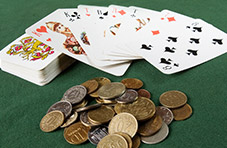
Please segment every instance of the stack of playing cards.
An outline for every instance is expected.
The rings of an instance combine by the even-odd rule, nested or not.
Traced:
[[[130,65],[132,60],[144,59],[165,74],[172,74],[187,69],[205,62],[223,54],[227,52],[227,38],[225,33],[211,25],[200,19],[195,19],[172,11],[166,10],[159,12],[147,9],[132,6],[127,7],[112,5],[108,7],[104,7],[83,5],[79,5],[78,8],[58,9],[49,15],[25,30],[27,34],[33,37],[33,39],[52,49],[52,47],[57,54],[57,50],[71,57],[108,73],[118,76],[122,76]],[[20,47],[8,47],[7,52],[3,52],[4,55],[1,58],[15,57],[19,55],[21,59],[14,59],[17,60],[25,59],[24,61],[16,62],[18,64],[27,60],[31,64],[26,68],[31,68],[33,59],[18,52]],[[52,50],[48,50],[47,54],[43,48],[41,53],[36,49],[38,53],[34,53],[28,49],[27,51],[26,46],[22,49],[30,53],[39,55],[42,53],[43,58],[39,58],[39,61],[46,61],[42,59],[48,59],[51,61],[57,57],[52,55]],[[19,40],[23,45],[24,40]],[[8,72],[12,67],[8,68]]]

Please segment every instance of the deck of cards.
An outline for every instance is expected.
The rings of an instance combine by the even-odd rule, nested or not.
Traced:
[[[190,68],[203,63],[227,52],[227,38],[226,34],[212,25],[200,19],[190,17],[168,10],[156,11],[132,6],[128,7],[113,5],[107,7],[80,5],[76,8],[58,9],[25,30],[25,34],[3,49],[0,55],[2,70],[18,76],[39,85],[43,85],[49,82],[55,77],[64,69],[74,62],[74,59],[116,76],[122,76],[126,71],[130,65],[132,60],[144,59],[164,74],[173,74]],[[35,77],[31,78],[30,73],[34,73]]]

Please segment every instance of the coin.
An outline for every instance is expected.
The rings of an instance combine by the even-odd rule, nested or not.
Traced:
[[[142,97],[151,98],[151,96],[150,92],[145,89],[140,89],[136,92],[138,92],[138,96]]]
[[[87,93],[89,94],[95,91],[95,89],[96,91],[99,85],[97,81],[95,80],[89,80],[81,84],[82,85],[87,89]]]
[[[127,79],[123,79],[121,82],[127,87],[125,88],[132,89],[138,89],[142,87],[143,86],[143,82],[140,80],[136,78],[125,78]]]
[[[71,144],[80,144],[85,142],[88,138],[88,132],[90,128],[85,126],[80,122],[76,122],[78,123],[75,123],[66,128],[65,127],[64,133],[64,137],[67,142]]]
[[[132,137],[136,134],[138,127],[138,123],[136,119],[132,114],[128,113],[120,113],[113,117],[109,124],[109,134],[112,134],[116,132],[122,132],[126,133],[130,136]]]
[[[87,99],[83,99],[80,103],[74,104],[72,107],[72,109],[76,109],[84,107],[87,105],[88,101]]]
[[[72,111],[72,106],[70,102],[63,100],[64,101],[59,101],[54,104],[48,109],[47,113],[52,112],[50,111],[58,110],[62,112],[64,115],[66,119],[71,113]]]
[[[102,123],[102,124],[106,123],[112,119],[115,113],[113,109],[111,108],[113,107],[103,105],[102,106],[96,109],[88,111],[88,114],[87,115],[90,122],[95,123]]]
[[[97,92],[99,89],[100,88],[104,85],[112,82],[107,78],[103,77],[96,77],[98,78],[94,78],[91,80],[96,80],[98,83],[98,87],[96,91],[90,94],[91,97],[98,97],[98,93]]]
[[[163,124],[160,130],[155,134],[151,136],[144,137],[143,135],[141,138],[142,142],[148,144],[154,144],[158,143],[162,141],[167,137],[169,133],[169,129],[166,123],[164,121]]]
[[[171,110],[164,106],[159,106],[157,107],[156,108],[156,114],[162,117],[162,120],[168,125],[172,122],[173,118],[173,114]]]
[[[66,127],[70,125],[77,120],[78,114],[78,113],[74,111],[74,113],[67,119],[63,125],[61,125],[61,129],[62,128]]]
[[[148,136],[152,135],[158,131],[162,126],[162,118],[158,115],[153,116],[150,120],[149,120],[141,124],[140,125],[138,129],[138,133],[142,136]]]
[[[94,124],[89,121],[87,116],[87,112],[85,111],[86,112],[82,112],[80,115],[80,119],[81,123],[85,125],[85,126],[92,127],[97,126],[102,124]]]
[[[138,98],[135,102],[126,104],[122,104],[118,103],[115,105],[114,109],[116,113],[120,113],[125,112],[130,113],[134,116],[135,116],[138,121],[142,121],[150,119],[155,113],[155,104],[150,99],[143,97],[138,97]]]
[[[98,96],[103,99],[111,99],[122,95],[125,91],[126,90],[125,85],[119,82],[111,82],[113,83],[109,83],[102,86],[98,91]]]
[[[127,134],[122,132],[117,132],[114,134],[116,134],[120,135],[124,137],[128,144],[128,148],[132,148],[132,141],[131,137]]]
[[[132,139],[132,148],[139,148],[139,147],[141,143],[140,136],[139,136],[136,134]]]
[[[99,143],[98,142],[97,148],[128,148],[128,146],[127,142],[123,136],[116,134],[112,134],[108,135],[103,138],[102,139]]]
[[[81,85],[77,85],[73,87],[72,87],[66,91],[63,97],[64,99],[68,101],[72,104],[75,104],[81,102],[83,100],[87,93],[87,89],[83,86]]]
[[[162,105],[167,107],[170,108],[177,108],[184,105],[185,103],[186,105],[187,100],[187,96],[182,92],[175,90],[171,90],[173,91],[168,91],[164,93],[160,96],[159,100]]]
[[[89,110],[97,108],[101,106],[103,104],[94,104],[80,108],[76,109],[76,112],[80,112]]]
[[[113,99],[109,100],[102,99],[100,98],[96,98],[96,102],[98,103],[109,104],[116,104],[117,102],[115,99],[111,100]]]
[[[129,90],[126,90],[124,94],[117,98],[116,99],[117,102],[120,103],[129,103],[133,102],[138,98],[138,94],[135,90],[131,89],[127,89]]]
[[[179,108],[171,109],[173,113],[174,119],[177,120],[184,120],[190,117],[192,113],[192,109],[190,105],[189,104],[185,104],[185,105]]]
[[[102,126],[95,127],[91,129],[88,133],[88,139],[92,144],[97,145],[102,138],[108,135],[108,128],[106,126],[100,125]]]
[[[50,112],[45,115],[41,120],[40,125],[40,129],[44,132],[49,132],[53,131],[63,124],[64,120],[64,114],[60,111],[56,110],[51,112]]]

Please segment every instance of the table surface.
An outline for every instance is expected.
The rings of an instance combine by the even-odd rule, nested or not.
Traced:
[[[71,145],[66,142],[63,136],[63,129],[58,130],[51,133],[44,133],[39,128],[39,124],[41,119],[45,114],[50,105],[60,100],[64,92],[71,87],[94,77],[106,77],[114,81],[120,81],[124,78],[140,78],[144,83],[144,88],[150,91],[152,95],[152,99],[156,105],[159,105],[158,97],[164,92],[170,90],[180,90],[187,94],[189,103],[193,109],[192,117],[184,121],[175,121],[169,126],[170,132],[166,140],[158,144],[152,145],[152,147],[157,148],[169,147],[180,148],[196,147],[209,148],[218,147],[222,148],[226,147],[227,139],[227,118],[226,114],[227,98],[227,56],[226,54],[200,65],[185,71],[170,75],[163,74],[144,60],[140,60],[134,61],[127,71],[124,76],[120,77],[113,76],[78,61],[54,79],[52,82],[45,86],[41,87],[9,74],[2,71],[0,71],[0,132],[0,147],[9,148],[13,147],[16,148],[38,148],[42,147],[55,148],[67,148],[74,147],[89,148],[96,147],[88,142],[81,145]],[[113,1],[109,0],[86,0],[69,0],[65,1],[59,0],[39,0],[35,1],[21,0],[1,0],[0,5],[0,50],[8,44],[24,33],[24,30],[53,11],[59,8],[73,8],[80,4],[85,4],[103,6],[107,6],[113,4],[128,6],[132,5],[151,9],[159,11],[166,9],[172,10],[194,18],[200,18],[226,32],[227,14],[227,0],[159,0],[133,0],[129,1],[117,0]],[[146,148],[151,147],[150,145],[142,144],[140,148]]]

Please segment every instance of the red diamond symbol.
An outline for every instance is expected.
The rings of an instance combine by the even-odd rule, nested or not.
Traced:
[[[167,18],[169,22],[174,21],[176,21],[174,17],[169,17]]]
[[[126,14],[127,13],[123,10],[119,11],[118,12],[122,15]]]
[[[150,31],[154,34],[152,35],[158,35],[160,33],[159,30],[155,30],[157,31]]]

